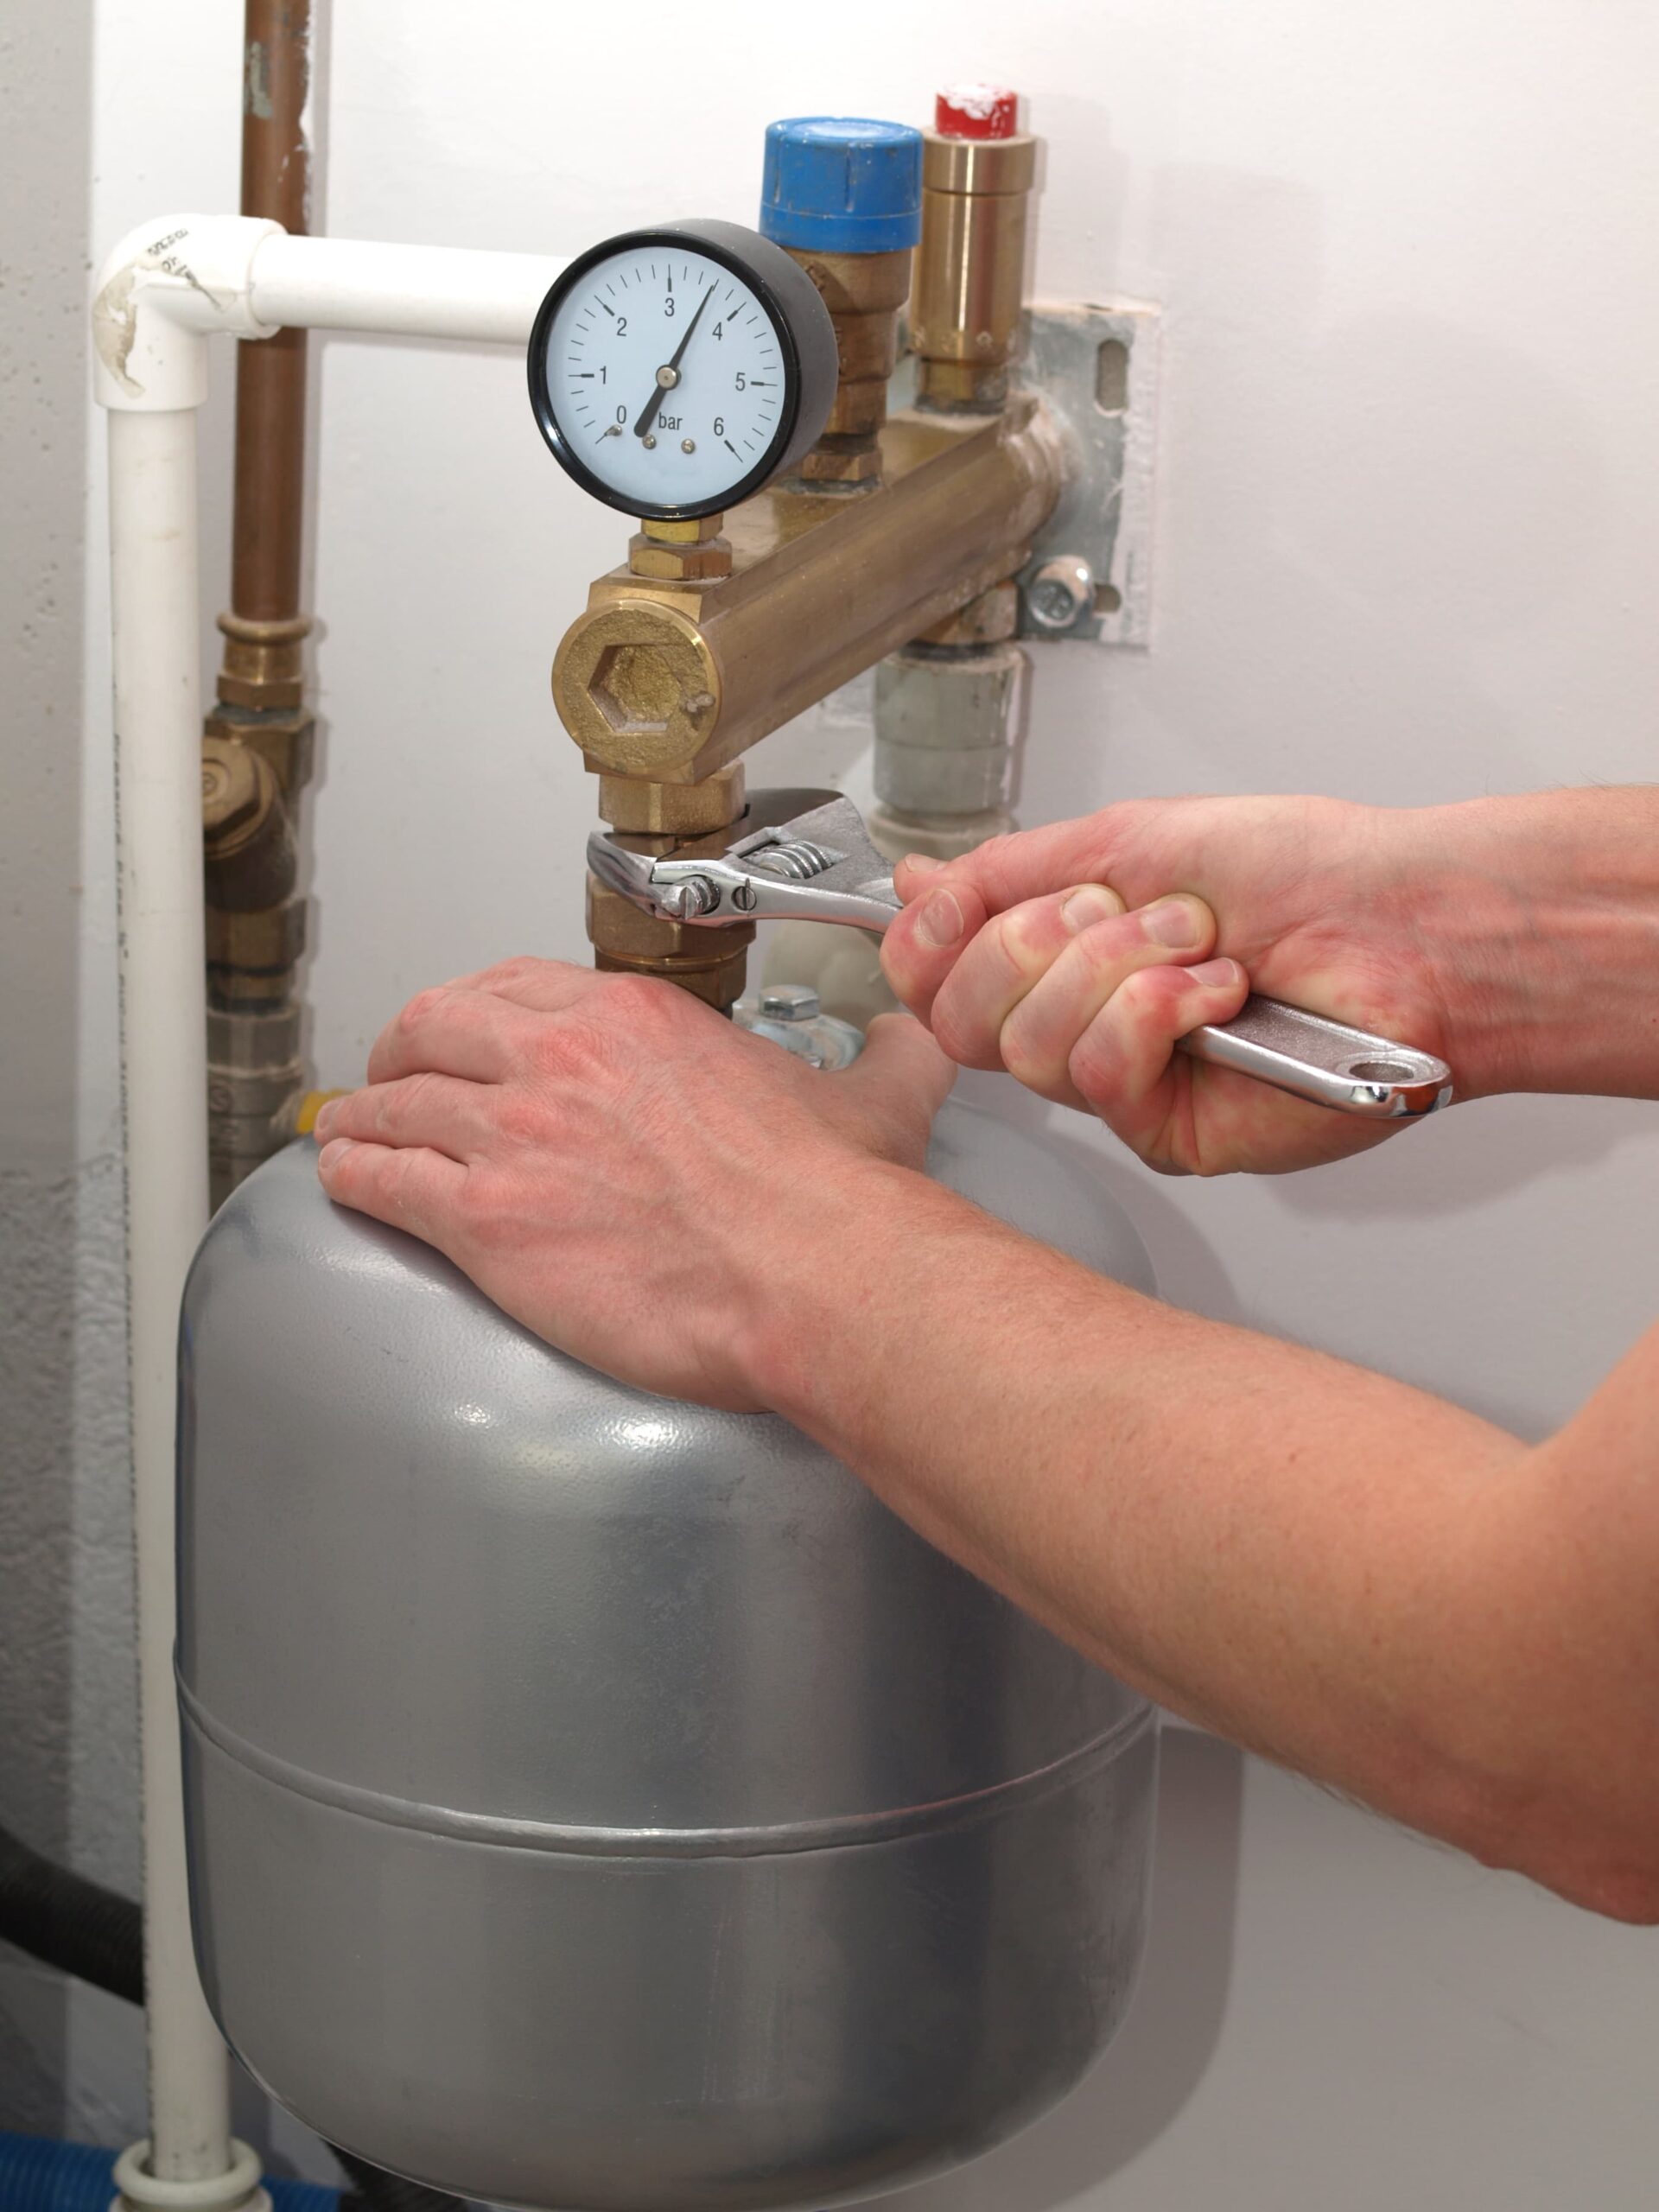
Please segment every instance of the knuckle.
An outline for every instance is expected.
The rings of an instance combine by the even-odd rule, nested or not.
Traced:
[[[443,985],[429,987],[416,994],[404,1007],[397,1018],[396,1029],[404,1038],[412,1038],[419,1033],[451,995],[449,987]]]
[[[1055,1071],[1051,1064],[1052,1055],[1039,1050],[1024,1026],[1015,1020],[1004,1024],[999,1041],[1002,1065],[1008,1073],[1027,1088],[1039,1089],[1052,1079]]]
[[[1045,898],[1016,906],[993,919],[981,933],[982,940],[1011,978],[1027,979],[1041,974],[1051,963],[1065,938],[1057,900]]]
[[[982,1039],[984,1025],[976,1007],[963,1003],[959,996],[935,1001],[930,1027],[936,1041],[950,1058],[963,1065],[976,1065],[982,1056]]]
[[[535,979],[543,969],[554,964],[534,956],[523,955],[512,957],[493,964],[481,972],[480,982],[491,987],[524,982]]]
[[[415,1179],[416,1155],[411,1152],[388,1147],[378,1165],[380,1179],[400,1209],[406,1211]]]
[[[1057,1103],[1074,1103],[1077,1088],[1069,1078],[1065,1057],[1053,1060],[1028,1058],[1017,1066],[1009,1066],[1008,1073],[1025,1089],[1038,1096]]]
[[[378,1100],[378,1118],[382,1126],[389,1128],[408,1122],[425,1105],[442,1102],[445,1091],[444,1080],[435,1071],[423,1070],[410,1075],[399,1086],[386,1089]]]
[[[1003,878],[1010,855],[1017,854],[1020,842],[1020,832],[1002,832],[975,847],[971,854],[944,869],[934,881],[966,882],[976,887],[982,882],[995,883]]]
[[[497,1134],[511,1146],[529,1147],[537,1145],[547,1135],[547,1116],[541,1105],[521,1088],[498,1085],[492,1104],[492,1118]]]
[[[1116,976],[1146,941],[1137,914],[1122,913],[1090,925],[1075,939],[1075,956],[1091,985],[1097,986],[1103,976]]]
[[[1188,1166],[1156,1144],[1144,1141],[1136,1143],[1134,1148],[1147,1166],[1160,1176],[1172,1179],[1205,1179],[1224,1172],[1220,1167],[1202,1165]]]
[[[1186,993],[1189,982],[1185,970],[1166,964],[1138,969],[1125,977],[1117,992],[1124,1017],[1139,1027],[1166,1027],[1175,1019],[1178,1004]]]
[[[1112,1102],[1122,1082],[1123,1069],[1122,1054],[1110,1024],[1098,1019],[1085,1030],[1068,1055],[1067,1072],[1078,1090],[1097,1109]]]

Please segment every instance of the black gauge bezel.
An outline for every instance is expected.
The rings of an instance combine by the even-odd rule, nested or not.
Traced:
[[[538,308],[529,340],[526,360],[531,405],[542,435],[568,475],[588,494],[619,512],[643,518],[690,521],[728,511],[761,488],[777,472],[789,451],[799,418],[803,379],[800,352],[787,309],[776,289],[740,249],[727,244],[718,232],[759,238],[732,224],[689,222],[626,232],[596,244],[573,260],[556,280]],[[594,266],[615,255],[630,251],[667,247],[692,248],[741,280],[760,303],[777,337],[784,361],[785,389],[778,428],[760,460],[746,475],[715,499],[677,505],[646,504],[617,492],[594,474],[565,435],[553,406],[545,369],[550,325],[560,307]]]

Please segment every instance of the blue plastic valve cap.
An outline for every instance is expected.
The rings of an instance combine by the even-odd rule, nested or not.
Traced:
[[[922,134],[912,126],[865,118],[802,118],[773,122],[766,129],[760,228],[765,236],[786,248],[874,254],[915,245],[920,235]]]

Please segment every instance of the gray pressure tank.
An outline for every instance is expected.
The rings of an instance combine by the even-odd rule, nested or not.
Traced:
[[[585,2212],[719,2212],[871,2195],[947,2167],[997,2143],[1061,2097],[1102,2050],[1124,2012],[1143,1943],[1156,1737],[1149,1707],[925,1544],[819,1448],[777,1418],[722,1414],[629,1390],[543,1346],[426,1247],[328,1203],[306,1142],[269,1161],[219,1212],[191,1273],[182,1325],[179,1672],[195,1943],[207,1996],[227,2041],[269,2092],[327,2139],[404,2175],[500,2205]],[[1050,1149],[956,1103],[941,1116],[929,1166],[947,1185],[1109,1274],[1145,1286],[1146,1256],[1125,1217]]]

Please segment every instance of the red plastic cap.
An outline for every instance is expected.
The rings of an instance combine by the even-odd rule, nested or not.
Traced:
[[[1005,139],[1018,134],[1018,95],[1011,91],[979,83],[957,86],[937,95],[934,128],[938,136],[976,140]]]

